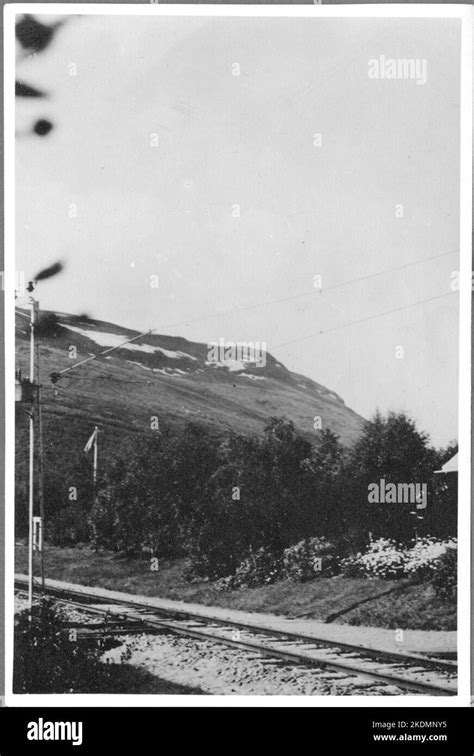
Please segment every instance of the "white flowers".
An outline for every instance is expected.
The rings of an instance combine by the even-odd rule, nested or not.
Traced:
[[[435,569],[435,562],[450,548],[457,548],[457,539],[453,538],[444,541],[431,537],[426,537],[417,540],[410,548],[403,547],[392,540],[381,538],[371,542],[365,554],[359,553],[344,560],[341,565],[344,572],[373,578],[394,579],[405,577],[418,577]]]

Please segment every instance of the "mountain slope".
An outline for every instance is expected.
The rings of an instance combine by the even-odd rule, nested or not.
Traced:
[[[313,380],[289,371],[267,352],[265,366],[240,360],[224,359],[217,363],[208,360],[209,346],[177,337],[150,334],[64,374],[54,388],[47,376],[136,336],[137,332],[108,323],[62,313],[42,313],[39,335],[43,414],[46,428],[68,419],[83,436],[97,423],[113,437],[120,429],[136,432],[148,432],[154,417],[171,425],[193,420],[211,427],[219,434],[231,431],[244,434],[261,432],[270,417],[275,415],[288,417],[305,436],[318,440],[313,426],[315,416],[321,416],[322,429],[330,428],[346,444],[357,438],[364,420],[347,406],[338,395]],[[27,375],[29,355],[29,328],[25,319],[17,315],[17,366]]]

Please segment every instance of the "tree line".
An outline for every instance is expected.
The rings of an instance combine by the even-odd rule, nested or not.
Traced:
[[[223,439],[201,424],[189,423],[182,429],[165,428],[151,437],[130,440],[115,454],[109,452],[95,495],[91,483],[88,458],[70,453],[66,461],[74,470],[74,479],[85,481],[79,501],[64,501],[64,488],[60,490],[59,477],[65,478],[64,470],[45,470],[46,538],[61,546],[88,541],[95,546],[134,556],[146,552],[159,557],[190,557],[197,573],[213,578],[231,574],[247,556],[262,548],[276,554],[306,538],[321,537],[333,542],[341,555],[363,549],[371,538],[392,538],[400,543],[408,543],[415,534],[445,537],[456,535],[457,509],[456,481],[433,472],[455,453],[456,445],[436,450],[405,413],[377,413],[365,426],[358,440],[348,449],[330,429],[320,432],[317,443],[312,443],[286,418],[273,417],[260,436],[242,436],[232,433]],[[429,500],[425,510],[418,510],[411,502],[368,503],[368,486],[381,479],[395,483],[426,482]],[[19,489],[17,523],[20,536],[26,532],[26,490]]]

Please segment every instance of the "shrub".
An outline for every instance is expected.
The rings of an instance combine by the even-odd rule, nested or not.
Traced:
[[[250,554],[239,566],[233,575],[231,575],[219,581],[219,586],[223,589],[233,589],[243,587],[255,587],[273,583],[280,579],[284,576],[283,571],[283,566],[281,557],[262,547],[255,552]]]
[[[265,585],[287,578],[297,582],[312,580],[321,575],[332,576],[338,572],[338,560],[335,554],[335,546],[325,539],[316,537],[304,540],[288,548],[280,555],[262,547],[242,561],[235,573],[218,581],[218,587],[224,590],[230,590],[243,587],[253,587]]]
[[[431,537],[426,537],[418,540],[413,545],[406,553],[405,574],[419,581],[432,577],[434,571],[436,572],[438,564],[448,550],[453,548],[456,552],[456,540],[452,539],[444,541]]]
[[[359,552],[354,556],[348,557],[341,562],[341,568],[344,575],[351,577],[362,577],[388,579],[397,579],[403,577],[405,561],[405,556],[401,548],[397,546],[395,542],[389,539],[381,538],[375,541],[371,541],[366,552],[362,554]]]
[[[431,572],[432,572],[431,582],[438,597],[446,600],[455,602],[457,599],[457,546],[449,546],[443,554],[433,563]]]
[[[13,689],[15,693],[96,693],[113,692],[113,668],[101,662],[100,657],[106,649],[115,643],[106,640],[87,645],[82,641],[70,640],[65,612],[50,600],[44,599],[33,606],[30,620],[27,611],[22,612],[15,621]],[[127,654],[127,649],[124,653],[124,661]]]
[[[282,577],[282,566],[281,557],[277,556],[267,549],[263,547],[248,556],[237,569],[234,576],[234,581],[236,586],[244,585],[250,587],[268,584],[275,582]]]
[[[427,537],[417,540],[411,547],[407,548],[397,544],[393,540],[381,538],[370,542],[369,546],[365,553],[358,553],[341,561],[341,568],[344,575],[351,577],[363,577],[395,580],[402,578],[411,578],[414,582],[432,578],[433,573],[436,572],[438,563],[448,549],[455,547],[455,539],[444,541],[431,537]]]
[[[227,542],[224,536],[216,531],[213,543],[211,545],[210,541],[212,534],[203,530],[197,548],[193,549],[193,554],[190,562],[183,571],[184,578],[190,581],[213,580],[217,580],[234,574],[241,560],[232,550],[232,544]]]
[[[104,494],[99,496],[91,511],[89,521],[92,546],[97,549],[102,548],[113,550],[117,549],[117,538],[116,534],[117,526],[117,512],[111,500],[110,492],[108,491]]]
[[[328,576],[336,574],[338,565],[338,561],[335,555],[335,546],[324,538],[315,538],[305,539],[294,545],[286,549],[283,554],[283,565],[285,576],[295,581],[300,582],[311,580],[321,575]]]
[[[49,526],[47,524],[46,536],[55,546],[71,546],[80,543],[88,543],[90,536],[89,513],[76,504],[67,505],[64,510],[58,513]]]

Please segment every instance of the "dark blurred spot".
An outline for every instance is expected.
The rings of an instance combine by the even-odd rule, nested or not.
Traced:
[[[54,276],[63,270],[63,265],[61,262],[57,262],[47,268],[42,270],[34,277],[34,281],[38,281],[46,279]]]
[[[35,97],[40,98],[46,96],[45,93],[31,86],[19,81],[16,81],[15,86],[15,96],[20,97]]]
[[[50,121],[43,119],[39,119],[36,123],[33,129],[34,133],[35,133],[39,136],[45,136],[53,129],[53,125]]]
[[[18,41],[23,48],[32,52],[42,52],[51,42],[57,29],[61,22],[55,24],[51,26],[44,25],[38,21],[31,15],[25,15],[16,25],[16,36]]]
[[[58,337],[64,332],[60,325],[56,314],[51,312],[46,313],[40,313],[39,320],[35,327],[35,332],[37,336],[46,337]]]

